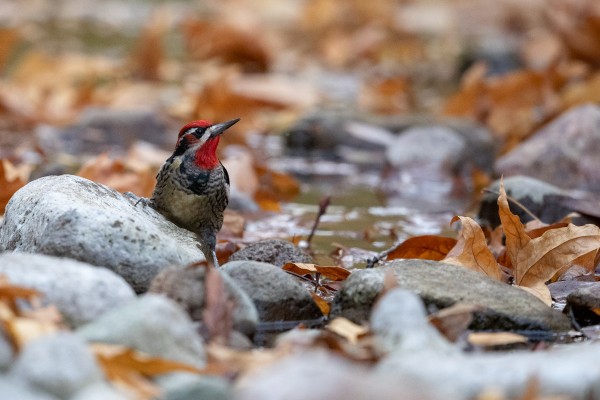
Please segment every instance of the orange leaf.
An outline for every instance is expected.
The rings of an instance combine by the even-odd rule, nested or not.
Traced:
[[[200,373],[201,371],[190,365],[170,360],[150,356],[132,349],[120,345],[93,343],[91,348],[108,379],[115,384],[135,394],[135,398],[154,398],[160,394],[160,390],[149,378],[167,373],[184,371],[194,373]]]
[[[317,272],[316,268],[316,264],[304,263],[287,263],[281,268],[284,270],[292,272],[299,275],[303,275],[315,273]]]
[[[323,277],[335,281],[341,281],[346,279],[352,272],[342,267],[336,266],[318,266],[317,264],[316,269]]]
[[[329,323],[326,327],[326,329],[339,335],[347,339],[350,343],[354,343],[358,342],[359,338],[365,335],[369,330],[366,326],[358,325],[351,321],[343,317],[337,317]]]
[[[330,304],[324,299],[316,293],[314,292],[310,292],[311,295],[313,299],[321,311],[324,316],[328,315],[330,311]]]
[[[458,338],[468,327],[472,321],[474,312],[481,311],[482,307],[475,305],[459,303],[455,303],[454,305],[443,309],[429,316],[429,322],[448,339],[454,343]]]
[[[299,275],[303,275],[317,273],[321,274],[325,278],[335,281],[341,281],[346,279],[351,273],[350,271],[342,267],[336,266],[320,266],[315,264],[305,263],[286,263],[281,269],[292,272]]]
[[[442,261],[448,263],[465,267],[483,273],[496,280],[503,280],[503,275],[494,256],[488,247],[484,234],[480,226],[472,219],[468,217],[457,216],[452,220],[460,219],[462,226],[457,243]]]
[[[8,160],[1,159],[0,162],[0,215],[4,213],[6,205],[15,192],[25,185],[26,181],[15,173],[14,174],[15,168]]]
[[[425,259],[438,261],[443,259],[447,254],[455,245],[457,241],[455,240],[456,239],[432,235],[425,235],[421,236],[416,236],[408,239],[403,242],[387,255],[387,259],[390,260],[401,258],[408,258]]]

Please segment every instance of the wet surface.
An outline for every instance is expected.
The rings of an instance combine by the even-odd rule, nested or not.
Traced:
[[[326,196],[331,196],[331,202],[325,214],[321,218],[311,244],[317,262],[323,264],[335,262],[331,253],[348,255],[351,248],[350,264],[365,263],[367,259],[399,242],[416,235],[437,234],[455,236],[449,224],[454,215],[465,213],[470,203],[464,199],[452,199],[446,190],[436,190],[448,183],[441,182],[438,187],[434,179],[424,179],[425,184],[407,186],[407,190],[391,195],[381,190],[385,181],[380,169],[370,167],[366,168],[347,163],[327,160],[314,160],[275,156],[270,161],[270,167],[291,173],[302,182],[302,193],[292,202],[284,205],[281,213],[254,221],[248,221],[245,234],[254,239],[270,238],[275,236],[304,241],[309,235],[319,208],[318,203]],[[412,180],[424,178],[412,176]]]

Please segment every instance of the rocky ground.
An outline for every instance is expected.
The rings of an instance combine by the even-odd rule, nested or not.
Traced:
[[[596,0],[503,0],[411,1],[281,0],[200,2],[178,1],[3,1],[0,5],[0,399],[181,399],[600,399],[600,282],[599,162],[600,138],[600,8]],[[242,118],[222,139],[218,153],[231,178],[231,198],[216,248],[221,268],[209,268],[193,234],[172,224],[156,211],[122,194],[129,191],[146,198],[152,193],[157,169],[171,153],[181,125],[193,119],[227,120]]]

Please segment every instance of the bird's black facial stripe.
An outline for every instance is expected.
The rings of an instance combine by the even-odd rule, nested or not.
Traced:
[[[206,130],[206,128],[194,127],[189,129],[185,132],[186,136],[187,134],[191,134],[195,136],[195,137],[199,139],[202,137]]]

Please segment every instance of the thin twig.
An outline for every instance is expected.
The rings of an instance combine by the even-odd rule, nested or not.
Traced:
[[[536,215],[520,202],[514,198],[508,195],[507,196],[507,200],[513,203],[519,207],[527,214],[535,220],[539,222],[542,222]],[[485,191],[483,192],[494,194],[498,196],[500,195],[500,193],[496,191],[486,188],[482,190]]]
[[[397,248],[400,243],[401,242],[396,242],[389,248],[379,253],[374,257],[368,260],[365,268],[372,268],[379,262],[383,259],[387,257],[389,253],[390,253],[395,249]]]
[[[308,246],[310,249],[311,242],[314,235],[320,222],[321,217],[325,214],[329,205],[330,205],[331,197],[329,195],[322,198],[319,203],[319,209],[314,222],[310,233],[307,239]]]

